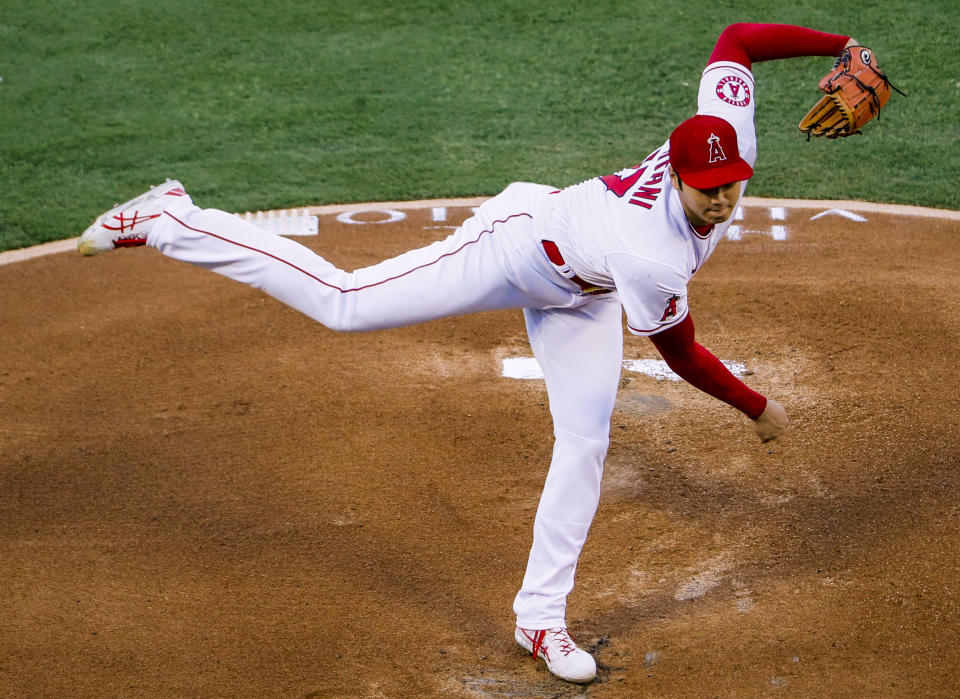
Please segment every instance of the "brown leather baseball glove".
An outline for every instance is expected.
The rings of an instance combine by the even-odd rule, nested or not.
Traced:
[[[862,126],[878,115],[889,99],[891,88],[902,94],[879,69],[874,53],[868,47],[855,45],[844,49],[837,58],[832,69],[819,83],[819,88],[825,93],[800,122],[799,129],[811,136],[825,136],[829,138],[844,137],[859,133]]]

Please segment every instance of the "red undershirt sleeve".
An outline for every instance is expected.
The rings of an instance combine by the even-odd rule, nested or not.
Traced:
[[[671,369],[691,385],[736,408],[752,419],[758,418],[766,406],[767,398],[751,389],[738,379],[708,350],[696,342],[693,321],[689,314],[682,322],[650,337],[654,345]],[[799,26],[778,24],[737,23],[728,26],[720,35],[708,62],[727,61],[738,63],[750,69],[753,62],[804,56],[835,56],[841,52],[850,37],[825,33]]]
[[[743,65],[749,69],[754,62],[803,56],[837,56],[851,37],[820,32],[812,29],[793,25],[778,24],[737,23],[727,26],[720,36],[709,59],[707,64],[719,61],[731,61]]]
[[[751,389],[733,375],[711,352],[695,341],[694,324],[689,314],[682,322],[662,332],[649,336],[651,341],[671,369],[687,382],[702,391],[738,409],[752,419],[758,418],[765,408],[768,399]]]

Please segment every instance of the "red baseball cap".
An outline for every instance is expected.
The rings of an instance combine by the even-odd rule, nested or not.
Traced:
[[[737,135],[732,125],[724,119],[708,115],[697,115],[677,125],[670,137],[670,164],[683,182],[698,189],[708,189],[751,178],[754,170],[739,154]]]

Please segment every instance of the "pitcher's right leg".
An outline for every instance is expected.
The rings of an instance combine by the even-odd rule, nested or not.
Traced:
[[[355,332],[408,325],[447,316],[528,305],[532,299],[507,279],[497,236],[517,234],[517,227],[531,226],[533,214],[519,209],[494,217],[471,217],[449,238],[348,274],[301,244],[266,232],[232,214],[212,209],[201,210],[188,201],[172,203],[153,227],[146,242],[168,256],[211,270],[259,289],[334,330]]]
[[[147,237],[147,244],[158,249],[166,256],[198,266],[259,289],[335,330],[348,329],[339,291],[346,283],[347,274],[299,243],[267,232],[237,216],[215,209],[201,209],[190,203],[182,205],[174,204],[166,209]]]
[[[550,266],[534,236],[534,213],[552,189],[542,185],[515,183],[485,203],[448,238],[355,272],[344,272],[302,244],[264,231],[236,216],[219,210],[197,208],[179,182],[170,181],[99,216],[81,237],[78,247],[83,255],[93,255],[117,248],[148,244],[166,255],[207,269],[259,289],[334,330],[363,331],[409,325],[443,317],[489,310],[525,307],[563,307],[580,301],[569,283]]]

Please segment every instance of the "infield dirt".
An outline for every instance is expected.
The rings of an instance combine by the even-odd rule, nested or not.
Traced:
[[[0,345],[0,559],[4,564],[0,617],[0,687],[4,696],[364,696],[955,697],[960,691],[960,470],[960,409],[957,342],[960,335],[960,222],[879,214],[862,222],[789,210],[785,242],[757,232],[723,242],[690,287],[699,340],[722,358],[747,364],[749,384],[784,403],[793,429],[771,445],[759,444],[742,415],[686,385],[624,372],[601,502],[580,566],[567,617],[574,636],[599,660],[599,681],[583,688],[567,685],[530,660],[512,640],[512,600],[521,579],[553,438],[543,383],[501,377],[503,358],[530,355],[520,311],[483,314],[366,335],[338,335],[251,289],[139,248],[87,259],[67,253],[0,267],[3,330]],[[319,237],[301,241],[347,269],[363,266],[444,235],[425,208],[389,225],[352,225],[322,216]],[[627,337],[625,358],[656,358],[648,339]],[[770,227],[765,209],[747,209],[745,228]]]

